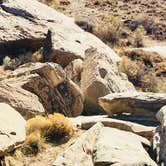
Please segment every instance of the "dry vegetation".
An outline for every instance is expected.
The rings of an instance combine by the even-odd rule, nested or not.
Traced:
[[[120,71],[126,73],[130,81],[135,85],[138,90],[154,92],[166,92],[166,82],[165,78],[166,68],[165,61],[159,56],[155,54],[136,50],[137,51],[128,51],[124,53],[126,55],[122,57],[122,60],[119,66]]]
[[[52,115],[48,115],[48,117],[41,116],[37,116],[27,121],[26,129],[27,133],[27,137],[22,150],[25,154],[36,154],[44,148],[44,142],[47,141],[57,141],[55,142],[61,141],[66,139],[66,140],[72,136],[73,136],[74,132],[74,128],[73,124],[69,121],[70,120],[63,115],[58,113],[56,113]]]

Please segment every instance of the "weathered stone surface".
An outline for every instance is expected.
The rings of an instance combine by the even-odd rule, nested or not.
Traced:
[[[65,73],[61,67],[57,64],[51,63],[31,63],[23,65],[14,71],[8,74],[9,79],[3,80],[3,84],[9,84],[26,90],[26,92],[30,91],[33,96],[33,94],[37,95],[44,108],[46,113],[60,112],[68,116],[75,116],[80,115],[83,109],[83,99],[82,94],[78,86],[70,80],[66,79],[66,77]],[[33,104],[35,105],[35,101]]]
[[[166,104],[166,94],[164,93],[156,93],[134,92],[125,93],[116,93],[110,94],[104,97],[99,98],[99,103],[102,108],[110,115],[117,113],[121,113],[125,112],[130,113],[134,115],[153,116],[155,116],[155,114],[160,108]]]
[[[153,161],[145,150],[142,145],[143,138],[132,133],[112,128],[104,127],[101,131],[95,144],[94,149],[93,157],[94,163],[95,166],[104,166],[109,165],[122,166],[120,165],[132,166],[136,165],[139,166],[146,165],[153,166],[157,166],[157,164]]]
[[[70,63],[69,64],[64,70],[65,70],[67,78],[68,78],[70,79],[78,85],[80,86],[81,76],[81,74],[83,70],[83,61],[81,59],[77,59],[75,60]]]
[[[73,19],[69,18],[49,7],[35,0],[7,0],[2,2],[0,10],[1,33],[0,34],[0,53],[4,53],[8,52],[13,53],[13,52],[17,53],[20,49],[24,48],[28,49],[32,48],[34,49],[41,46],[45,43],[44,52],[46,56],[48,52],[48,56],[43,59],[53,61],[59,63],[63,66],[65,66],[70,62],[75,59],[79,58],[83,59],[85,55],[85,50],[91,47],[97,48],[102,52],[107,54],[111,58],[114,63],[118,62],[120,59],[114,52],[114,51],[103,43],[103,42],[93,35],[84,31],[75,24]],[[47,35],[47,40],[44,42],[48,29],[51,29],[52,33]]]
[[[156,154],[156,161],[161,165],[166,165],[166,106],[163,106],[160,110],[156,115],[157,120],[160,122],[160,125],[156,128],[155,133],[153,139],[153,147],[154,151]]]
[[[90,129],[81,135],[75,143],[73,144],[64,152],[56,159],[53,165],[56,166],[60,166],[64,165],[71,166],[93,166],[93,162],[92,157],[93,147],[96,140],[103,126],[101,123],[99,123],[95,125]]]
[[[17,110],[21,115],[27,118],[29,118],[37,114],[44,114],[45,112],[44,108],[39,99],[36,95],[25,90],[17,86],[12,85],[7,83],[0,83],[0,102],[4,102],[7,103]]]
[[[109,127],[116,128],[118,129],[127,131],[132,132],[141,136],[145,137],[150,140],[153,136],[155,129],[155,127],[146,126],[131,122],[127,121],[120,120],[109,118],[108,116],[104,115],[98,115],[96,116],[81,116],[74,118],[70,118],[70,119],[75,125],[84,130],[86,130],[90,128],[95,124],[99,122],[103,124],[105,127]]]
[[[107,54],[103,53],[93,48],[86,51],[86,56],[83,65],[83,71],[81,77],[81,88],[84,94],[87,107],[94,108],[98,109],[98,98],[106,95],[110,93],[121,92],[131,91],[135,91],[134,87],[128,80],[125,74],[119,73],[116,65],[113,61],[111,56]]]
[[[22,116],[14,109],[12,107],[5,103],[0,103],[0,156],[2,156],[7,152],[8,152],[12,151],[15,147],[16,146],[24,141],[25,139],[26,134],[25,133],[25,123],[26,123]]]

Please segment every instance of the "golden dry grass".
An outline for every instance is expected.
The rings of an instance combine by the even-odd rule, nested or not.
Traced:
[[[37,116],[27,121],[26,129],[27,135],[26,141],[24,143],[22,150],[24,153],[25,154],[36,154],[41,151],[44,147],[44,142],[46,141],[50,141],[54,140],[55,141],[59,141],[63,139],[70,138],[74,133],[75,129],[74,125],[70,122],[68,118],[67,119],[64,115],[57,113],[54,114],[46,116],[48,117],[41,116]]]

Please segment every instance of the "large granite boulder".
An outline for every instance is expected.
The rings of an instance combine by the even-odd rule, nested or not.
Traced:
[[[94,147],[94,151],[93,155],[94,165],[97,166],[104,166],[109,165],[116,166],[120,166],[124,165],[129,166],[140,166],[144,165],[153,166],[157,166],[157,164],[151,159],[149,155],[145,150],[142,145],[142,143],[147,143],[147,140],[142,137],[136,135],[132,133],[112,128],[107,127],[103,127],[98,137]]]
[[[129,82],[125,74],[121,73],[118,72],[117,65],[113,62],[112,58],[109,54],[103,53],[102,53],[98,50],[94,48],[93,48],[86,50],[86,54],[85,59],[83,65],[83,71],[81,77],[81,88],[83,92],[84,93],[86,106],[89,111],[95,110],[99,109],[98,102],[98,98],[106,95],[110,93],[120,92],[135,91],[135,89],[133,85]]]
[[[8,152],[12,151],[14,148],[25,140],[26,133],[25,130],[25,126],[26,122],[22,116],[14,109],[12,107],[5,103],[0,103],[0,158]]]
[[[21,94],[17,91],[17,94],[13,95],[8,99],[8,96],[11,92],[5,91],[4,93],[0,92],[0,100],[7,100],[14,108],[18,108],[18,111],[24,115],[30,115],[32,116],[36,114],[44,113],[48,113],[59,112],[64,114],[67,116],[75,116],[80,115],[83,109],[83,97],[81,92],[79,88],[75,83],[70,80],[66,78],[65,72],[63,70],[58,64],[50,63],[30,63],[22,66],[12,72],[10,72],[5,80],[1,81],[3,87],[9,85],[13,88],[13,91],[18,90],[13,87],[15,87],[24,90],[25,94],[31,94],[31,96],[36,96],[36,100],[32,101],[29,105],[29,112],[26,108],[27,104],[23,105],[23,104],[19,107],[21,103],[17,102],[22,99],[20,98]],[[29,96],[28,101],[32,100],[33,98]],[[26,96],[22,98],[23,101]],[[39,108],[43,108],[40,111]],[[5,98],[4,96],[5,93]]]
[[[141,92],[125,92],[123,93],[113,93],[103,97],[99,98],[99,103],[100,105],[109,115],[121,113],[130,113],[134,115],[150,116],[155,117],[155,115],[160,108],[166,104],[166,94],[164,93],[159,93]]]

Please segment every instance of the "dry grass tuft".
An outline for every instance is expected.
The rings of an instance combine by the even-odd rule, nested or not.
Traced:
[[[26,129],[27,133],[27,137],[22,150],[24,153],[25,154],[36,154],[44,148],[44,142],[47,141],[60,141],[64,139],[65,140],[69,139],[74,133],[74,129],[75,131],[74,125],[70,122],[68,118],[67,119],[64,115],[57,113],[56,113],[52,115],[48,115],[47,117],[41,116],[37,116],[27,121]]]
[[[117,17],[105,17],[101,20],[103,21],[99,23],[98,24],[95,29],[94,32],[94,34],[106,43],[108,43],[112,45],[113,46],[121,45],[120,44],[120,40],[122,31],[122,27],[123,25],[119,18]]]

